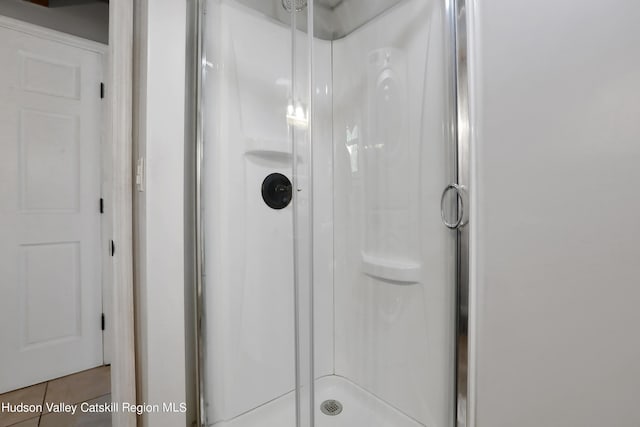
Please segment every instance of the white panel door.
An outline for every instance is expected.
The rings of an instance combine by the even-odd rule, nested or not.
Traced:
[[[99,200],[101,192],[100,142],[101,138],[101,103],[99,87],[102,70],[102,58],[100,54],[0,26],[0,161],[0,393],[100,365],[103,361],[101,318],[102,311],[100,250],[101,246]]]

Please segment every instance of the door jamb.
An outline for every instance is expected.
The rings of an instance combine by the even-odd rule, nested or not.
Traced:
[[[132,161],[133,141],[132,121],[133,111],[133,2],[129,0],[111,0],[109,4],[109,73],[107,87],[107,94],[109,121],[108,129],[111,146],[112,173],[113,239],[115,246],[112,268],[113,280],[110,322],[112,329],[112,340],[111,394],[113,402],[136,404],[136,386],[134,330],[133,255],[133,205],[132,201],[133,185],[133,165]],[[112,412],[112,425],[127,427],[136,426],[136,414],[125,411]]]

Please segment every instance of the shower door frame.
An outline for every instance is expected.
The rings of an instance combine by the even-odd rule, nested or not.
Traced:
[[[185,246],[194,254],[185,269],[187,277],[186,286],[191,286],[194,310],[192,320],[194,345],[189,350],[195,370],[194,387],[197,421],[198,427],[206,427],[205,371],[204,289],[203,285],[204,221],[202,214],[202,167],[204,143],[203,136],[202,87],[204,64],[203,52],[205,0],[195,0],[189,3],[187,45],[187,68],[187,95],[193,99],[192,103],[186,102],[186,136],[193,141],[193,145],[187,147],[187,156],[191,156],[185,168],[185,189],[193,183],[193,199],[186,202],[186,211],[192,210],[193,227],[185,233]],[[443,0],[446,12],[448,61],[445,65],[452,83],[449,92],[453,99],[450,115],[451,119],[450,130],[455,146],[453,158],[455,182],[469,196],[470,172],[470,128],[467,65],[468,51],[467,46],[467,0]],[[469,371],[469,280],[469,248],[470,226],[466,219],[456,229],[456,258],[455,285],[456,289],[455,328],[455,376],[454,380],[455,400],[453,421],[456,427],[472,427],[471,410],[473,406],[469,401],[471,387]],[[469,198],[465,197],[459,207],[463,211],[458,213],[464,219],[469,218]]]
[[[469,240],[470,236],[469,212],[471,196],[470,189],[470,130],[468,71],[467,0],[447,0],[449,28],[452,33],[449,39],[455,44],[449,48],[450,60],[455,75],[453,88],[455,104],[454,125],[453,131],[455,144],[456,184],[463,188],[467,196],[463,201],[462,212],[458,213],[463,221],[456,229],[456,314],[455,373],[455,423],[457,427],[472,427],[472,419],[470,415],[472,406],[469,400],[471,387],[470,378],[469,354],[470,308],[470,266]]]
[[[204,249],[204,222],[202,216],[202,171],[204,140],[203,135],[202,88],[205,61],[203,48],[204,38],[203,17],[205,13],[205,0],[195,0],[188,3],[187,17],[186,76],[187,95],[195,101],[190,105],[186,102],[185,122],[186,142],[191,135],[195,142],[194,146],[187,145],[185,157],[192,156],[185,165],[185,189],[193,184],[192,198],[185,202],[193,207],[193,214],[191,218],[194,222],[190,233],[185,233],[185,247],[192,251],[193,257],[189,266],[185,261],[185,276],[192,280],[185,280],[185,286],[192,282],[193,305],[194,309],[192,318],[193,334],[193,346],[186,351],[191,353],[195,377],[192,378],[195,389],[196,423],[197,427],[207,427],[205,391],[205,366],[206,360],[205,347],[203,275]]]

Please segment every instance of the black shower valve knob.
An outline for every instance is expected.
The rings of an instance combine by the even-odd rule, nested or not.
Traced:
[[[282,209],[289,205],[292,198],[292,185],[289,179],[285,175],[278,173],[272,173],[265,178],[262,184],[261,191],[263,199],[268,206],[274,209]]]

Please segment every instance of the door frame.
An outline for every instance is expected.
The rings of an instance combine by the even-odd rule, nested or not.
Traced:
[[[107,87],[103,107],[103,120],[101,148],[102,176],[102,196],[105,200],[105,214],[102,220],[101,239],[103,247],[102,276],[103,311],[106,317],[106,326],[103,338],[103,358],[111,363],[111,392],[113,401],[136,403],[133,278],[132,209],[132,106],[133,84],[133,3],[129,0],[111,0],[109,7],[109,44],[107,45],[0,15],[0,26],[98,53],[103,57],[103,71],[102,80]],[[127,427],[136,425],[136,413],[115,412],[111,415],[113,425]],[[112,257],[110,251],[110,241],[114,241],[116,250]]]
[[[112,202],[111,235],[115,245],[111,268],[112,279],[111,312],[109,316],[112,334],[111,393],[113,402],[136,404],[136,383],[134,327],[133,230],[133,90],[133,35],[134,3],[130,0],[110,0],[109,5],[109,69],[106,92],[108,119],[106,129],[110,146]],[[137,425],[137,414],[126,411],[112,412],[112,425],[124,427],[132,427]]]

